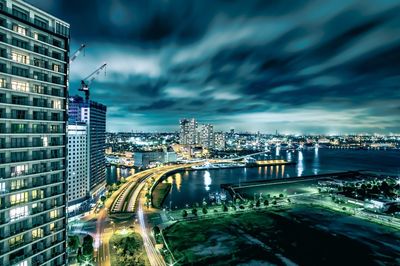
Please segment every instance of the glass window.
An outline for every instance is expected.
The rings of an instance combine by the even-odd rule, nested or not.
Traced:
[[[21,234],[9,239],[9,244],[11,247],[23,243],[23,235]]]
[[[27,82],[17,81],[13,80],[11,83],[11,87],[13,90],[27,92],[29,91],[29,83]]]
[[[24,206],[20,207],[14,208],[10,210],[10,217],[11,221],[12,221],[28,216],[28,208],[27,206]]]
[[[20,34],[25,36],[27,35],[27,31],[25,27],[15,24],[13,26],[13,31],[14,31]]]
[[[32,231],[32,238],[35,239],[43,237],[43,229],[39,228]]]
[[[29,56],[15,52],[12,52],[12,60],[16,62],[25,64],[29,64]]]
[[[10,196],[10,201],[11,205],[14,205],[26,202],[28,201],[28,192],[25,192],[16,194]]]

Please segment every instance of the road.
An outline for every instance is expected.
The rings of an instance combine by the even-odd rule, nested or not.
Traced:
[[[142,199],[140,198],[139,197],[138,204],[137,217],[138,217],[141,235],[143,239],[143,241],[147,256],[151,265],[154,266],[165,266],[166,264],[163,257],[155,247],[151,236],[151,230],[152,229],[148,228],[143,209]]]

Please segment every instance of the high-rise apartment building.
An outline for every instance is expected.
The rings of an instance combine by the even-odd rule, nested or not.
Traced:
[[[205,148],[210,149],[214,147],[214,140],[213,125],[209,124],[203,124],[205,125],[201,125],[201,129],[199,133],[199,141],[201,145]]]
[[[217,132],[215,133],[214,134],[214,148],[218,150],[225,150],[226,146],[226,142],[225,135],[223,132]]]
[[[89,163],[90,167],[89,172],[89,180],[91,196],[96,197],[105,187],[106,177],[105,154],[106,116],[106,106],[93,101],[86,102],[86,100],[79,96],[74,96],[69,98],[69,123],[82,122],[86,123],[88,128],[89,158]]]
[[[180,122],[180,144],[185,145],[194,145],[198,143],[198,131],[197,133],[198,126],[197,121],[193,118],[191,119],[181,119]]]
[[[67,193],[68,207],[69,211],[73,211],[75,207],[78,208],[78,204],[88,199],[90,194],[89,173],[89,164],[88,141],[88,132],[86,123],[77,123],[75,124],[69,124],[67,129],[68,133],[68,177],[67,181],[68,187]]]
[[[69,60],[69,25],[62,21],[20,0],[0,0],[0,265],[66,265],[66,259],[66,162],[65,158],[66,154],[66,102]]]

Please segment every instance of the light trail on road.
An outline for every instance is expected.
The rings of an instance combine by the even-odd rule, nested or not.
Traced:
[[[158,251],[154,246],[152,241],[149,235],[148,230],[146,227],[142,205],[140,200],[139,198],[138,205],[138,209],[137,213],[142,236],[145,249],[149,260],[151,265],[154,266],[165,266],[166,264],[160,253]]]

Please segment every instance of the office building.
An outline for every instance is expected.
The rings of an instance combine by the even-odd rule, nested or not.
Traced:
[[[201,125],[201,128],[199,132],[199,143],[204,147],[202,148],[212,149],[214,146],[214,140],[213,125],[209,124],[203,124],[205,125]]]
[[[226,146],[226,142],[225,135],[223,132],[217,132],[215,133],[214,134],[214,148],[218,150],[225,150]]]
[[[66,265],[66,162],[65,158],[66,152],[65,142],[66,134],[66,102],[69,60],[69,25],[62,21],[20,0],[0,0],[0,7],[0,265],[17,265],[22,266],[35,265]]]
[[[198,130],[197,132],[198,126],[197,121],[193,118],[191,119],[181,119],[180,122],[180,144],[185,145],[194,145],[198,143]]]
[[[89,163],[90,166],[89,175],[90,193],[92,197],[96,198],[105,190],[106,176],[105,155],[106,115],[107,108],[106,106],[91,100],[88,102],[83,98],[79,96],[74,96],[69,98],[69,123],[83,122],[87,124],[88,129],[89,157],[90,158]]]
[[[165,159],[165,153],[161,151],[144,151],[140,152],[135,152],[134,155],[134,165],[138,167],[142,167],[146,168],[150,166],[155,166],[155,165],[164,163]]]
[[[69,212],[79,209],[80,204],[89,198],[90,193],[89,174],[89,164],[88,141],[88,132],[86,123],[78,123],[74,125],[69,124],[67,129],[68,135],[68,176],[67,181],[68,187],[67,191],[68,209]]]

